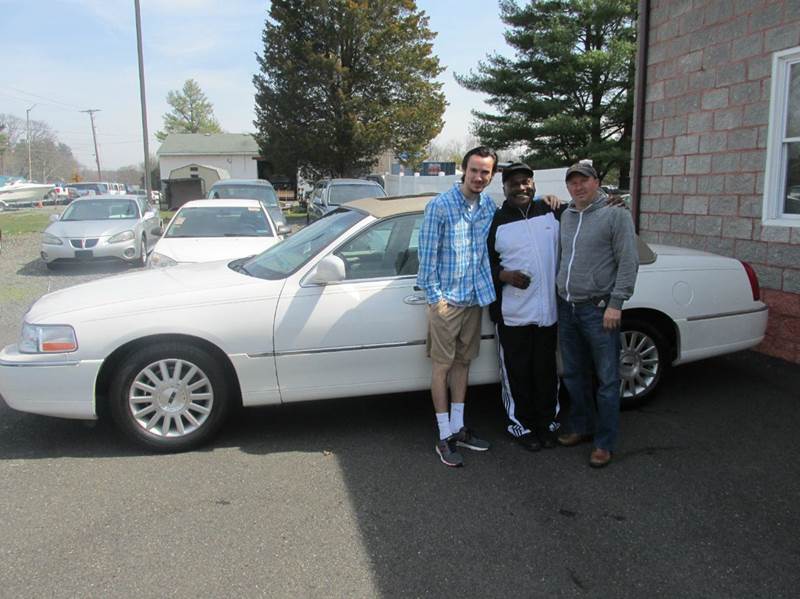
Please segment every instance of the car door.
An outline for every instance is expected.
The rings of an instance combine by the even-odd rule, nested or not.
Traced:
[[[425,294],[415,290],[416,266],[416,241],[423,214],[410,214],[379,221],[340,245],[333,253],[345,262],[345,280],[325,285],[307,283],[308,277],[288,278],[277,307],[275,325],[275,355],[282,400],[287,401],[422,389],[430,385],[430,364],[425,351],[427,324]]]
[[[325,285],[309,284],[307,275],[287,278],[276,311],[274,338],[275,357],[282,402],[429,389],[431,369],[425,346],[427,334],[427,305],[424,293],[415,286],[418,267],[418,237],[423,215],[419,213],[398,216],[378,221],[341,244],[332,253],[345,262],[345,280]],[[484,309],[480,354],[470,367],[470,384],[497,383],[499,374],[494,328]]]
[[[152,233],[153,229],[157,228],[160,224],[160,218],[158,212],[153,205],[148,202],[145,198],[139,198],[137,199],[142,215],[142,228],[145,236],[146,244],[146,250],[149,251],[156,240]]]

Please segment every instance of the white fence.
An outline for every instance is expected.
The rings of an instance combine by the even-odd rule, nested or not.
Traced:
[[[435,176],[416,176],[384,175],[385,189],[389,196],[428,193],[440,193],[451,188],[454,183],[460,182],[461,175]],[[538,170],[534,175],[537,195],[554,194],[564,201],[570,200],[565,184],[564,179],[567,167],[556,169]],[[501,177],[498,173],[491,182],[486,191],[498,205],[503,203],[504,198]]]

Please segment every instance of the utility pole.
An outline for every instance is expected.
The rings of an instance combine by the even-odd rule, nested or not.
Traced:
[[[144,181],[147,201],[152,202],[149,157],[149,146],[147,120],[145,86],[143,60],[140,6],[139,0],[135,0],[134,4],[137,35],[138,64],[139,70],[140,92],[141,110],[143,137],[144,161]]]
[[[28,179],[32,181],[32,173],[31,150],[31,144],[30,121],[30,113],[32,109],[37,105],[33,104],[30,108],[26,109],[26,132],[28,151]]]
[[[90,116],[94,146],[96,161],[98,180],[102,179],[100,164],[99,155],[96,138],[96,134],[94,120],[94,113],[101,111],[98,109],[88,109],[79,112],[88,113]]]

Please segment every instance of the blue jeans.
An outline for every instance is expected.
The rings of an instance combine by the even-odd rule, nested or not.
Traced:
[[[607,331],[603,329],[603,316],[605,309],[589,303],[573,305],[558,297],[558,310],[559,341],[563,367],[563,379],[571,400],[571,408],[566,429],[579,434],[594,434],[594,447],[615,451],[619,428],[620,388],[619,358],[620,354],[619,330]],[[592,364],[599,384],[595,405],[591,375]]]

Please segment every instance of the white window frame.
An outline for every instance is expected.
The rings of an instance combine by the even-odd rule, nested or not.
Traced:
[[[762,221],[764,226],[779,226],[800,227],[800,214],[784,214],[787,159],[786,144],[800,142],[800,137],[785,138],[789,98],[789,75],[791,66],[800,63],[800,46],[773,53],[769,118],[766,164],[764,186]]]

